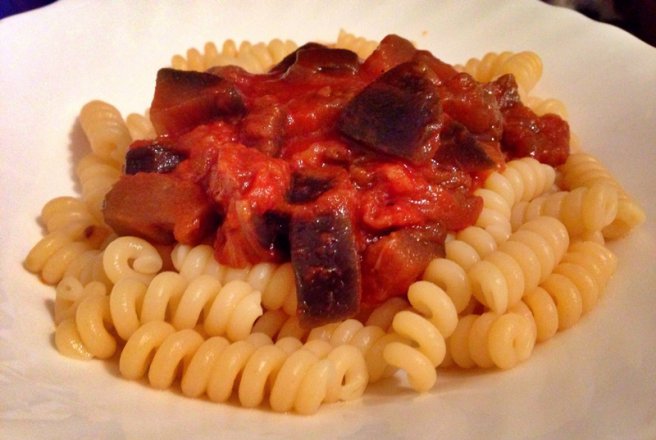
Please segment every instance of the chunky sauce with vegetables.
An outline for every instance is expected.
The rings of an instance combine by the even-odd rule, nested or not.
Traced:
[[[483,202],[472,193],[489,172],[503,168],[506,159],[530,155],[553,166],[562,163],[568,155],[569,130],[567,124],[555,115],[537,116],[519,101],[516,84],[510,75],[483,85],[398,36],[389,35],[364,62],[352,52],[311,43],[298,49],[264,75],[250,74],[237,67],[217,67],[202,73],[161,69],[158,76],[150,117],[160,137],[133,143],[127,155],[125,173],[106,198],[104,212],[107,223],[119,233],[137,235],[159,243],[213,243],[217,261],[237,268],[260,262],[291,261],[296,273],[300,319],[308,326],[343,319],[392,296],[405,294],[408,285],[419,277],[431,259],[442,254],[446,231],[456,231],[475,223]]]

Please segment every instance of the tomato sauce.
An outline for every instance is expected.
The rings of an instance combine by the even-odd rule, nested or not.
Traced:
[[[391,296],[404,294],[408,285],[418,277],[431,259],[442,254],[446,231],[457,231],[474,223],[482,208],[482,200],[472,193],[489,172],[502,169],[507,159],[529,155],[556,166],[567,158],[568,126],[556,116],[538,117],[519,101],[516,86],[511,76],[483,85],[398,36],[387,36],[368,60],[359,60],[353,52],[308,43],[263,75],[250,74],[237,67],[216,67],[205,73],[160,70],[150,115],[160,136],[155,140],[134,142],[126,160],[134,169],[121,178],[120,189],[133,188],[133,199],[150,198],[169,207],[161,209],[172,213],[164,218],[139,211],[138,218],[129,218],[131,209],[110,193],[104,215],[119,233],[133,233],[157,241],[209,241],[213,243],[218,261],[237,268],[264,261],[278,262],[291,259],[295,266],[301,306],[307,305],[306,321],[316,323],[354,315],[359,307],[373,306]],[[189,220],[174,213],[192,202],[152,195],[158,185],[140,184],[136,177],[144,173],[166,174],[167,178],[195,184],[206,197],[197,210],[203,217]],[[330,288],[348,290],[347,296],[331,305],[324,305]],[[152,220],[171,234],[149,234],[150,227],[136,227]],[[324,252],[306,249],[324,242]],[[164,166],[150,168],[150,162],[164,161]]]

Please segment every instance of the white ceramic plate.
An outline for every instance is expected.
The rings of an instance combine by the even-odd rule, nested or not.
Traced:
[[[0,179],[0,437],[5,438],[338,438],[366,439],[439,438],[611,438],[656,439],[656,276],[653,267],[656,254],[656,176],[656,50],[617,29],[592,22],[571,11],[549,7],[535,1],[381,1],[377,2],[235,1],[155,2],[68,0],[0,22]],[[375,39],[396,32],[453,64],[490,51],[530,49],[542,54],[546,71],[536,95],[560,97],[568,103],[571,124],[586,149],[600,157],[646,209],[649,221],[627,239],[611,245],[620,257],[620,266],[599,306],[572,329],[537,347],[530,361],[512,370],[440,375],[435,390],[420,396],[390,383],[372,387],[362,401],[323,407],[314,417],[284,415],[185,398],[173,391],[158,392],[142,384],[119,379],[115,365],[98,361],[78,362],[61,357],[53,347],[51,310],[54,291],[23,270],[22,261],[41,233],[37,220],[42,205],[53,196],[76,194],[72,168],[84,142],[75,119],[83,103],[96,97],[115,104],[124,114],[143,111],[150,103],[156,69],[168,64],[171,56],[210,41],[234,40],[266,41],[277,36],[298,41],[335,39],[340,28]]]

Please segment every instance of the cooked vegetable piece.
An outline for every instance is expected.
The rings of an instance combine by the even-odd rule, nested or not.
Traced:
[[[360,62],[356,53],[347,49],[331,48],[325,46],[317,43],[307,43],[288,55],[280,62],[275,66],[270,69],[269,73],[285,73],[292,76],[297,72],[305,75],[315,73],[319,73],[356,74],[360,66]]]
[[[209,73],[189,71],[181,71],[169,68],[163,68],[158,71],[155,92],[150,111],[150,117],[158,134],[180,134],[200,124],[208,122],[216,118],[242,114],[245,110],[245,105],[241,94],[232,82],[222,77]]]
[[[374,76],[378,76],[396,66],[402,63],[409,62],[418,51],[411,42],[395,34],[390,34],[383,38],[378,46],[374,51],[364,62],[362,66],[363,70]]]
[[[427,65],[430,70],[433,71],[442,82],[448,81],[459,73],[453,66],[437,58],[428,51],[424,50],[417,50],[412,59],[413,61]]]
[[[527,107],[523,105],[515,105],[504,111],[505,122],[501,146],[503,150],[507,152],[510,158],[530,156],[542,162],[555,167],[564,163],[569,155],[569,125],[557,115],[553,114],[537,115]]]
[[[271,251],[275,251],[279,260],[284,261],[289,261],[290,250],[289,237],[290,215],[286,213],[272,210],[254,218],[253,217],[254,228],[259,242],[262,247]]]
[[[288,74],[297,69],[308,70],[313,73],[324,73],[353,74],[357,73],[360,65],[357,54],[349,50],[330,48],[322,46],[305,48],[297,51],[295,61],[288,70]]]
[[[504,157],[497,143],[480,141],[474,136],[463,125],[455,123],[450,126],[442,135],[442,143],[434,158],[436,162],[445,165],[450,165],[469,173],[483,172],[494,168],[500,166],[504,163]]]
[[[444,240],[447,232],[444,227],[438,224],[422,227],[401,229],[382,237],[366,249],[363,256],[362,266],[363,304],[370,306],[375,306],[390,297],[404,295],[412,282],[416,281],[433,258],[444,255]]]
[[[136,235],[160,244],[169,244],[175,241],[187,244],[196,244],[216,226],[216,216],[209,201],[201,187],[192,182],[179,179],[169,174],[147,173],[138,173],[134,175],[123,175],[105,197],[104,215],[105,221],[120,235]]]
[[[291,65],[295,63],[298,55],[299,51],[325,47],[319,43],[309,42],[299,47],[295,50],[283,58],[280,62],[269,69],[269,73],[283,73],[288,70]]]
[[[155,142],[143,145],[132,146],[126,155],[125,174],[135,174],[138,172],[144,172],[167,173],[175,169],[180,162],[185,158],[185,155],[155,141]]]
[[[569,153],[569,127],[568,123],[555,114],[548,114],[541,116],[536,115],[532,110],[521,102],[519,95],[516,81],[512,75],[503,75],[496,80],[483,86],[488,93],[495,97],[504,120],[501,140],[501,149],[509,155],[509,159],[528,156],[533,157],[541,162],[554,166],[564,163]]]
[[[296,279],[298,302],[297,313],[303,326],[314,326],[355,316],[359,308],[361,292],[360,270],[353,227],[349,214],[345,209],[337,209],[316,215],[306,215],[304,211],[299,211],[292,216],[290,230],[291,259]]]
[[[297,171],[292,174],[291,185],[287,195],[287,199],[290,203],[299,204],[311,202],[315,200],[321,195],[332,188],[335,184],[334,180],[335,174],[329,169],[315,168],[310,170],[306,169]]]
[[[347,136],[363,144],[370,149],[403,158],[416,163],[424,163],[430,160],[439,146],[439,134],[442,122],[440,117],[441,111],[437,87],[430,77],[435,75],[424,65],[412,62],[401,64],[387,72],[366,87],[347,104],[339,118],[338,125],[340,131]]]
[[[493,94],[498,102],[499,108],[503,111],[521,103],[517,84],[514,76],[510,74],[506,74],[501,76],[494,81],[486,83],[483,86],[488,92]]]
[[[449,117],[466,127],[472,133],[485,140],[492,141],[499,141],[503,127],[503,117],[496,98],[493,94],[488,92],[483,86],[466,73],[460,73],[447,80],[440,89],[441,93],[443,110]]]

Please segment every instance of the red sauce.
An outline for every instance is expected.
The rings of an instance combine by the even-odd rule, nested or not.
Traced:
[[[348,51],[331,51],[313,44],[300,49],[264,75],[250,74],[236,67],[218,67],[201,77],[163,72],[158,82],[151,115],[161,137],[150,144],[162,145],[182,157],[169,176],[200,186],[219,221],[199,232],[213,241],[219,262],[234,266],[289,259],[288,224],[300,210],[316,215],[345,208],[362,268],[362,304],[376,304],[389,296],[402,294],[430,259],[440,253],[446,231],[456,231],[474,223],[482,208],[482,201],[472,193],[487,174],[502,167],[508,158],[532,155],[547,163],[558,164],[567,157],[568,125],[555,116],[539,118],[520,103],[512,77],[482,85],[424,51],[417,51],[406,40],[390,35],[364,63]],[[397,112],[402,120],[366,121],[368,107],[387,115]],[[390,264],[406,264],[405,270],[388,266],[377,252],[391,254]],[[376,101],[379,94],[393,96],[395,108]],[[407,137],[415,150],[398,152]],[[388,278],[395,270],[404,273],[400,282]],[[378,279],[384,274],[392,288],[381,287]],[[390,144],[380,150],[369,143]],[[145,147],[141,141],[132,148]],[[175,96],[186,96],[183,103]]]

